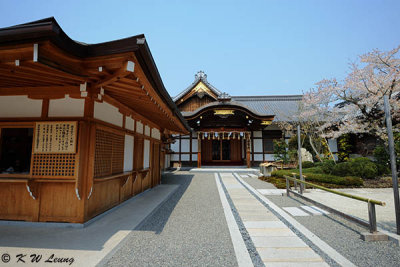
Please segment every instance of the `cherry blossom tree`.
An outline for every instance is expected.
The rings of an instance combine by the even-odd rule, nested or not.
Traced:
[[[391,51],[385,52],[375,50],[359,57],[359,63],[352,63],[349,75],[342,81],[338,81],[334,79],[320,81],[315,88],[305,94],[299,114],[298,120],[311,126],[311,128],[317,129],[319,134],[324,137],[335,138],[347,133],[353,133],[357,134],[366,133],[375,136],[384,141],[387,139],[386,129],[384,120],[383,99],[383,95],[388,95],[392,110],[392,118],[394,131],[400,131],[400,69],[399,46]]]

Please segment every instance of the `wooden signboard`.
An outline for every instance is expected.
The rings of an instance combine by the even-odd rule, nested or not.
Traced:
[[[77,127],[77,122],[37,122],[35,124],[34,153],[76,153]]]

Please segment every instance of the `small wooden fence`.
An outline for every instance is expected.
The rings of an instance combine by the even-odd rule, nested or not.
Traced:
[[[292,193],[305,199],[319,206],[323,206],[323,208],[327,209],[333,213],[335,213],[345,218],[353,221],[365,227],[369,228],[370,233],[376,233],[377,229],[376,216],[375,205],[386,206],[385,202],[380,201],[349,194],[328,188],[301,180],[294,177],[284,176],[286,180],[286,192],[288,197]],[[316,188],[335,194],[345,197],[368,203],[369,224],[362,220],[346,214],[324,205],[311,199],[307,198],[302,195],[303,191],[302,189],[302,185],[307,185],[311,187]],[[300,194],[290,189],[290,181],[294,181],[296,188],[299,182],[301,186]]]

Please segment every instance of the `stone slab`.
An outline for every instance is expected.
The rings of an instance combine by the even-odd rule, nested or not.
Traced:
[[[319,215],[328,214],[330,213],[326,211],[319,208],[315,206],[306,206],[304,205],[300,207],[313,215]]]
[[[258,248],[257,250],[261,258],[264,262],[275,261],[291,261],[314,262],[324,262],[311,248],[307,247],[303,247],[301,248]]]
[[[248,229],[267,228],[271,229],[280,228],[287,228],[287,227],[283,222],[279,221],[246,221],[248,222],[244,222],[244,226]]]
[[[290,229],[286,228],[283,228],[279,229],[247,229],[248,233],[249,233],[250,237],[254,237],[258,236],[269,237],[288,236],[296,236]]]
[[[267,237],[269,238],[261,237],[252,237],[252,240],[257,249],[260,247],[267,248],[283,248],[304,247],[308,247],[300,238],[296,236],[292,237],[293,236],[288,236],[284,237],[280,236],[281,237]]]
[[[305,212],[299,208],[295,207],[284,207],[282,208],[293,216],[310,216],[310,214]]]

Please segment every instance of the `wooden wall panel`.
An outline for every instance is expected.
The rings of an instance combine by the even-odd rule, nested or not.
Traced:
[[[91,218],[111,208],[119,203],[120,195],[119,197],[120,189],[120,179],[115,179],[106,181],[99,182],[95,182],[92,195],[88,202],[88,217]]]
[[[240,140],[236,139],[231,139],[231,161],[237,161],[235,162],[241,161],[241,153],[242,149],[241,148],[241,144]]]
[[[80,222],[79,219],[80,216],[79,211],[79,206],[83,204],[76,196],[75,191],[74,183],[42,183],[40,187],[40,214],[39,221],[47,221],[76,222]]]
[[[150,183],[152,172],[150,171],[143,177],[142,182],[142,192],[150,188],[151,183]]]
[[[144,140],[141,138],[135,138],[134,141],[135,141],[134,150],[134,169],[139,170],[143,169],[143,164],[144,146]]]
[[[164,159],[161,159],[160,150],[160,144],[156,143],[153,143],[152,161],[152,174],[151,187],[153,187],[159,184],[160,183],[161,173],[161,164],[163,164]]]
[[[136,195],[140,193],[141,191],[142,193],[142,180],[140,176],[138,175],[132,186],[133,195]]]
[[[132,177],[130,177],[125,184],[120,187],[120,202],[122,202],[128,199],[132,196]]]
[[[204,162],[208,162],[212,160],[212,140],[209,140],[205,138],[206,139],[201,140],[201,160]]]
[[[0,205],[0,219],[7,220],[15,220],[36,221],[38,220],[37,215],[38,217],[39,199],[34,200],[29,194],[26,187],[25,183],[0,183],[0,194],[1,198]]]
[[[206,95],[201,98],[200,98],[196,95],[189,98],[189,99],[178,105],[178,107],[180,110],[181,111],[193,111],[197,109],[202,106],[215,101],[214,99]]]

